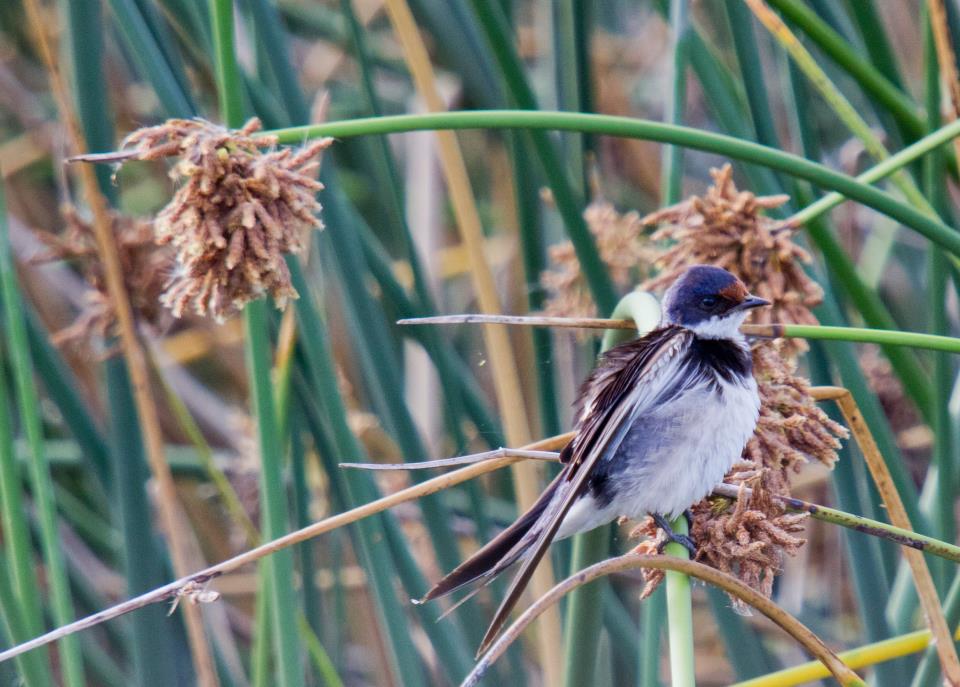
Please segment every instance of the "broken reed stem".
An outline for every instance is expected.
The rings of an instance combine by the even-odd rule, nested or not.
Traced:
[[[947,88],[950,96],[949,118],[952,122],[960,117],[960,76],[957,69],[955,52],[949,31],[946,8],[943,0],[928,0],[928,12],[935,45],[942,84]],[[953,143],[957,156],[958,165],[960,165],[960,139],[953,139]]]
[[[910,521],[888,468],[852,394],[844,388],[835,399],[863,455],[876,486],[882,498],[892,524],[904,530],[913,530]],[[904,555],[911,570],[927,623],[932,633],[945,680],[951,685],[960,686],[960,663],[948,624],[928,567],[921,551],[911,548],[905,548]]]
[[[425,481],[345,512],[325,519],[197,572],[177,580],[21,644],[0,652],[0,663],[75,633],[149,605],[192,594],[194,590],[201,589],[211,580],[250,564],[278,551],[383,511],[405,502],[438,492],[476,477],[526,459],[521,456],[506,456],[466,467]],[[523,446],[523,450],[543,451],[560,449],[572,439],[573,433],[569,432]],[[197,609],[193,603],[183,603],[181,607]]]
[[[134,316],[125,288],[122,268],[106,200],[100,191],[94,168],[88,165],[81,165],[78,171],[81,185],[91,210],[96,243],[104,268],[107,291],[115,311],[120,331],[121,346],[129,369],[131,384],[145,441],[145,446],[151,473],[158,486],[157,508],[168,543],[174,570],[177,575],[185,575],[190,568],[188,546],[179,523],[187,521],[178,514],[179,502],[171,471],[164,457],[164,444],[155,403],[150,391],[149,371],[143,349],[137,335]],[[25,7],[31,28],[47,71],[53,96],[75,153],[86,153],[86,142],[70,102],[67,88],[57,67],[57,61],[41,18],[38,0],[26,0]],[[188,604],[184,607],[188,639],[199,685],[213,687],[219,684],[211,650],[204,633],[203,622],[197,607]]]
[[[871,519],[792,497],[771,493],[769,497],[778,501],[790,511],[807,513],[813,518],[884,539],[900,545],[917,549],[960,564],[960,547],[941,540]],[[500,448],[496,450],[456,457],[411,463],[339,463],[340,468],[376,471],[407,471],[427,469],[440,469],[478,463],[509,455],[526,459],[558,463],[560,453],[552,451],[532,451]],[[740,485],[722,483],[714,488],[713,495],[736,501],[742,488],[744,496],[749,498],[753,492],[751,488]],[[833,399],[833,390],[846,391],[835,387],[815,387],[811,390],[821,397],[817,400]]]
[[[917,549],[960,564],[960,547],[941,540],[871,519],[792,497],[771,493],[770,498],[775,499],[790,511],[807,513],[816,519],[890,541],[896,544]],[[560,453],[553,451],[534,451],[501,448],[496,450],[456,457],[412,463],[339,463],[340,468],[380,471],[406,471],[428,469],[440,469],[483,462],[508,455],[527,459],[558,463]],[[742,495],[749,498],[753,492],[751,488],[740,485],[722,483],[714,488],[713,495],[736,501],[742,490]],[[832,400],[836,398],[835,392],[846,392],[838,387],[815,387],[811,390],[822,400]]]
[[[904,331],[832,326],[773,323],[769,324],[745,324],[740,329],[745,335],[760,338],[803,338],[817,340],[829,340],[904,346],[960,354],[960,338]],[[401,319],[396,322],[401,325],[462,324],[492,323],[510,325],[600,329],[636,329],[633,321],[628,319],[576,318],[527,315],[455,314],[451,315]]]
[[[483,228],[464,160],[454,132],[437,130],[436,135],[442,172],[446,183],[461,239],[467,250],[472,281],[481,309],[487,314],[499,314],[502,309],[491,268],[485,257]],[[507,331],[504,327],[488,326],[483,329],[485,346],[492,361],[492,373],[497,401],[507,440],[512,445],[526,444],[532,439],[518,367]],[[402,49],[417,92],[431,112],[444,112],[447,108],[438,91],[433,66],[414,17],[406,0],[386,0],[386,9]],[[562,681],[561,671],[563,663],[560,653],[562,642],[559,612],[553,611],[542,622],[537,638],[546,685],[559,685]],[[540,468],[533,464],[516,464],[512,469],[518,504],[523,511],[535,502],[541,493]],[[540,596],[552,586],[555,580],[550,559],[546,558],[536,567],[530,584],[534,595]]]
[[[620,319],[526,315],[457,314],[453,315],[434,316],[400,319],[396,324],[403,325],[467,324],[490,323],[510,325],[577,328],[636,330],[636,326],[632,319]]]
[[[535,618],[553,606],[564,596],[573,590],[600,577],[642,568],[655,569],[679,572],[702,580],[723,590],[761,612],[778,625],[819,660],[842,685],[862,687],[865,683],[828,648],[814,633],[783,609],[767,598],[730,575],[701,563],[662,555],[642,555],[629,553],[593,565],[564,580],[535,602],[500,636],[461,684],[461,687],[472,687],[477,684],[489,668]]]

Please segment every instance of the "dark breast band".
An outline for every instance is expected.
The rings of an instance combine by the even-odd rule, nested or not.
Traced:
[[[702,373],[709,373],[729,383],[743,384],[752,373],[752,359],[749,352],[733,341],[724,339],[713,339],[694,337],[689,354],[691,361],[699,368]]]

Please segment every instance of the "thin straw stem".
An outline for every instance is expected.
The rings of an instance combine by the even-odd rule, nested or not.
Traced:
[[[149,605],[181,597],[198,601],[204,600],[196,593],[203,590],[211,580],[251,564],[265,557],[322,534],[348,525],[403,503],[432,494],[525,459],[521,456],[509,455],[463,468],[420,483],[302,528],[194,573],[87,617],[1,652],[0,663],[37,648]],[[566,433],[526,445],[522,449],[541,451],[561,449],[572,437],[574,433]]]
[[[960,338],[912,332],[852,327],[773,323],[769,324],[746,324],[741,327],[741,331],[748,336],[763,338],[803,338],[813,340],[825,340],[896,345],[960,354]],[[493,323],[511,325],[623,330],[635,329],[633,321],[628,319],[578,318],[538,316],[489,315],[479,314],[452,315],[402,319],[397,322],[402,325],[460,324]]]
[[[472,280],[481,307],[487,314],[498,314],[502,308],[491,269],[484,252],[483,228],[464,160],[455,133],[438,130],[437,137],[441,168],[449,191],[458,230],[467,250]],[[495,391],[508,442],[515,445],[528,443],[531,437],[519,372],[507,332],[503,327],[487,326],[483,331],[485,346],[491,358]],[[417,91],[432,112],[443,112],[446,108],[437,88],[433,67],[410,8],[405,0],[386,0],[386,6],[389,17],[400,42]],[[553,611],[543,620],[538,637],[540,662],[547,684],[560,685],[562,660],[559,654],[561,639],[559,614]],[[538,499],[541,490],[540,469],[534,464],[516,464],[512,469],[520,510],[526,510]],[[550,559],[544,559],[534,572],[531,585],[533,591],[538,597],[553,585],[554,579]]]
[[[98,253],[102,261],[107,292],[118,323],[121,344],[128,368],[139,420],[143,430],[149,466],[158,488],[158,509],[163,529],[169,540],[169,548],[174,569],[178,575],[183,575],[190,567],[187,533],[182,530],[181,523],[185,521],[179,512],[179,501],[171,471],[164,454],[164,444],[155,401],[150,391],[149,372],[144,352],[138,337],[132,308],[127,294],[121,262],[106,201],[99,188],[93,168],[80,167],[79,174],[81,185],[92,213],[94,234]],[[55,102],[67,129],[75,154],[86,153],[86,143],[58,67],[37,0],[28,0],[24,6],[48,74]],[[219,684],[210,647],[204,634],[202,620],[196,607],[188,605],[183,609],[190,647],[199,684],[205,687],[214,687]]]
[[[276,552],[320,535],[343,527],[396,506],[449,488],[466,481],[526,459],[525,451],[556,451],[568,443],[574,434],[570,432],[541,440],[514,451],[506,450],[505,454],[428,480],[315,523],[202,570],[19,645],[0,653],[0,663],[75,633],[146,606],[182,596],[192,597],[212,580],[241,568]],[[810,513],[813,517],[875,536],[880,536],[900,544],[953,560],[960,558],[960,547],[872,520],[798,500],[783,498],[789,508]],[[814,387],[813,392],[823,400],[839,398],[846,390],[834,387]],[[740,487],[717,487],[716,493],[726,498],[735,498]]]
[[[855,400],[850,392],[845,389],[836,399],[846,422],[855,438],[879,492],[883,499],[892,524],[904,530],[911,530],[912,526],[889,469]],[[945,679],[951,684],[960,685],[960,662],[929,568],[921,552],[908,547],[903,553],[911,570],[927,623],[937,641],[936,646]]]
[[[933,35],[937,57],[934,69],[938,67],[941,80],[950,97],[949,120],[956,121],[960,116],[960,77],[957,66],[956,55],[949,30],[946,6],[943,0],[928,0],[927,5],[930,25]],[[960,164],[960,140],[954,139],[954,148],[957,154],[957,163]]]
[[[481,659],[470,675],[461,683],[461,687],[474,687],[493,663],[537,616],[572,590],[603,576],[644,568],[664,570],[695,577],[720,588],[760,611],[778,625],[819,660],[844,687],[865,687],[865,683],[812,632],[790,614],[767,598],[730,575],[701,563],[664,555],[641,555],[630,553],[595,564],[561,582],[527,609],[498,639]]]

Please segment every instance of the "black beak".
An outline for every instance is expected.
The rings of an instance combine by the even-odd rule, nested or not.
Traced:
[[[751,295],[733,308],[734,311],[740,311],[770,305],[770,301],[757,297]]]

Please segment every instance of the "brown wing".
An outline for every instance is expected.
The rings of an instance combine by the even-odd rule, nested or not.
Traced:
[[[613,442],[622,439],[621,428],[636,409],[624,401],[628,393],[641,383],[646,375],[674,356],[688,340],[691,332],[679,327],[669,326],[655,331],[642,338],[611,349],[581,388],[581,399],[577,401],[582,413],[577,422],[577,434],[571,443],[565,467],[556,480],[561,498],[544,513],[539,536],[532,544],[530,555],[524,559],[489,627],[478,650],[478,656],[486,650],[499,633],[556,533],[566,514],[587,483],[594,463],[607,452]]]
[[[611,348],[602,355],[595,367],[581,385],[574,406],[575,429],[577,433],[561,454],[561,462],[567,463],[574,454],[584,455],[584,443],[593,432],[592,427],[604,422],[604,413],[594,411],[601,408],[608,408],[618,403],[647,369],[651,359],[669,346],[669,342],[679,335],[689,336],[689,330],[673,325],[654,330],[643,337]]]

